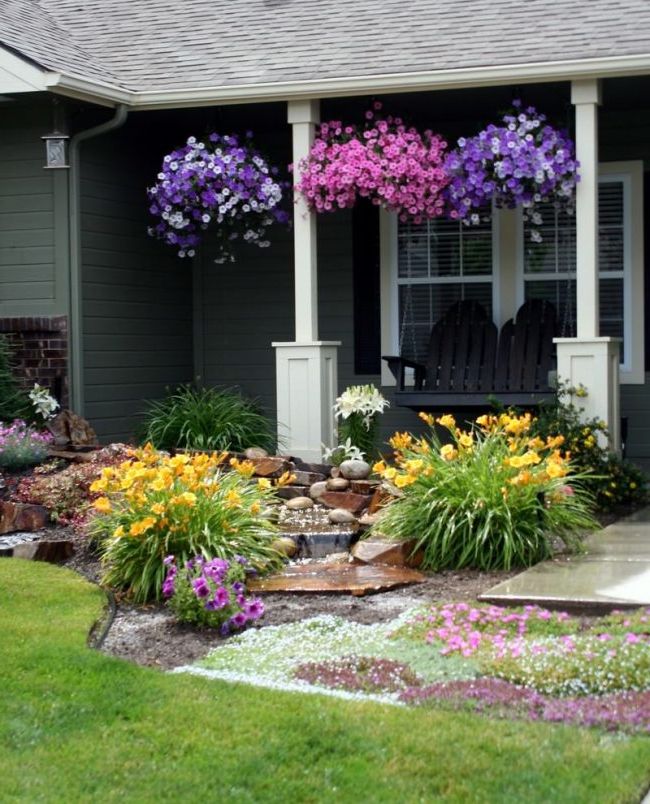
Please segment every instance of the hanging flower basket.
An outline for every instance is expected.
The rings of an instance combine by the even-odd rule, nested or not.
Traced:
[[[146,191],[151,202],[150,213],[160,220],[148,233],[177,248],[179,257],[192,257],[206,230],[214,229],[219,250],[216,262],[233,261],[232,243],[241,240],[262,247],[270,245],[265,233],[272,223],[288,223],[289,215],[279,207],[288,183],[277,181],[278,168],[271,167],[254,148],[248,131],[243,141],[236,135],[211,134],[203,142],[189,136],[186,145],[165,156],[157,183]]]
[[[446,144],[442,138],[428,130],[421,134],[413,127],[407,128],[401,119],[390,116],[383,118],[376,116],[382,105],[378,101],[366,115],[365,126],[344,125],[340,120],[322,123],[308,158],[300,163],[300,177],[296,187],[306,200],[309,207],[319,213],[354,207],[359,198],[368,198],[375,204],[398,214],[402,221],[410,220],[418,223],[438,217],[444,213],[442,190],[449,181],[443,168]]]
[[[574,144],[566,132],[558,130],[546,122],[546,117],[538,113],[534,107],[523,108],[520,100],[513,102],[513,112],[504,115],[500,125],[490,124],[475,137],[458,139],[458,147],[446,156],[445,167],[451,178],[445,192],[450,218],[477,225],[483,216],[489,215],[492,201],[497,207],[524,208],[524,218],[532,223],[531,240],[541,242],[541,235],[536,228],[542,221],[537,205],[553,201],[569,213],[573,211],[579,164],[576,160]]]

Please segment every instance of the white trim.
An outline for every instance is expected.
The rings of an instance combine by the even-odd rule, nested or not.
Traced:
[[[90,80],[81,76],[52,71],[45,73],[44,87],[55,93],[106,105],[124,104],[135,109],[157,109],[191,107],[207,105],[279,101],[325,97],[343,97],[369,93],[421,91],[549,82],[650,74],[650,53],[586,59],[570,59],[553,61],[413,72],[365,75],[302,81],[268,82],[229,86],[190,87],[181,89],[133,91],[104,82]],[[13,56],[19,61],[30,67],[29,61]]]
[[[620,181],[623,185],[624,199],[624,265],[622,271],[610,272],[599,272],[597,279],[624,278],[624,318],[625,362],[620,365],[620,383],[625,384],[645,384],[644,289],[644,240],[643,217],[643,161],[621,161],[617,162],[600,163],[598,169],[600,183]],[[526,277],[524,273],[524,230],[521,212],[519,216],[517,290],[517,304],[523,304],[525,297],[525,280],[537,281],[575,278],[575,271],[568,273],[535,273]]]
[[[46,73],[22,58],[0,46],[0,94],[37,92],[47,91]]]

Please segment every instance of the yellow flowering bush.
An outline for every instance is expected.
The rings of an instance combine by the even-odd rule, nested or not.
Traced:
[[[592,499],[582,486],[582,477],[574,471],[568,452],[563,450],[563,436],[552,436],[543,439],[530,432],[534,421],[529,413],[520,416],[508,414],[480,416],[470,428],[459,428],[450,413],[436,419],[426,412],[419,415],[430,428],[428,435],[418,439],[407,433],[397,433],[389,442],[394,451],[394,461],[375,463],[374,471],[400,491],[400,495],[383,510],[376,529],[395,539],[416,539],[416,549],[424,551],[425,566],[430,569],[473,567],[484,569],[508,569],[514,566],[527,566],[551,555],[553,537],[560,536],[570,549],[578,549],[580,532],[597,526],[590,512]],[[449,436],[443,444],[438,435],[435,424],[447,431]]]
[[[196,556],[232,560],[243,555],[258,572],[280,564],[281,557],[271,546],[275,535],[274,526],[261,515],[274,494],[269,485],[251,480],[253,468],[249,461],[233,462],[231,467],[224,467],[225,453],[177,454],[173,458],[148,446],[134,451],[129,459],[115,466],[106,467],[91,487],[91,491],[100,495],[93,503],[96,514],[90,525],[90,532],[100,545],[104,569],[103,581],[110,586],[127,589],[136,601],[159,598],[165,574],[164,558],[172,554],[179,563]]]

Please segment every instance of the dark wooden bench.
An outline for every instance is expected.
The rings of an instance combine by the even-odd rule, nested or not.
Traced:
[[[499,333],[482,305],[471,301],[462,301],[455,304],[432,327],[426,363],[419,363],[403,357],[384,356],[397,382],[395,397],[396,404],[416,411],[484,409],[491,407],[491,398],[506,406],[533,407],[554,398],[554,390],[549,383],[549,373],[554,367],[553,338],[556,333],[556,315],[554,305],[542,300],[530,300],[520,307],[514,320],[508,320]],[[415,384],[411,387],[406,385],[406,368],[413,369]]]

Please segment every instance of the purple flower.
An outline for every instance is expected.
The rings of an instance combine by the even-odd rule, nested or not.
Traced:
[[[163,564],[167,566],[173,563],[175,559],[174,555],[169,554],[171,555],[166,556],[163,561]]]
[[[231,617],[229,621],[230,627],[234,630],[238,630],[244,627],[248,621],[248,618],[244,612],[240,611]]]
[[[254,621],[262,617],[264,613],[265,609],[263,601],[259,598],[254,598],[246,603],[244,606],[244,612],[249,620]]]
[[[210,588],[206,580],[203,576],[198,577],[200,578],[195,579],[192,583],[195,595],[199,598],[203,598],[207,597],[210,593]]]

